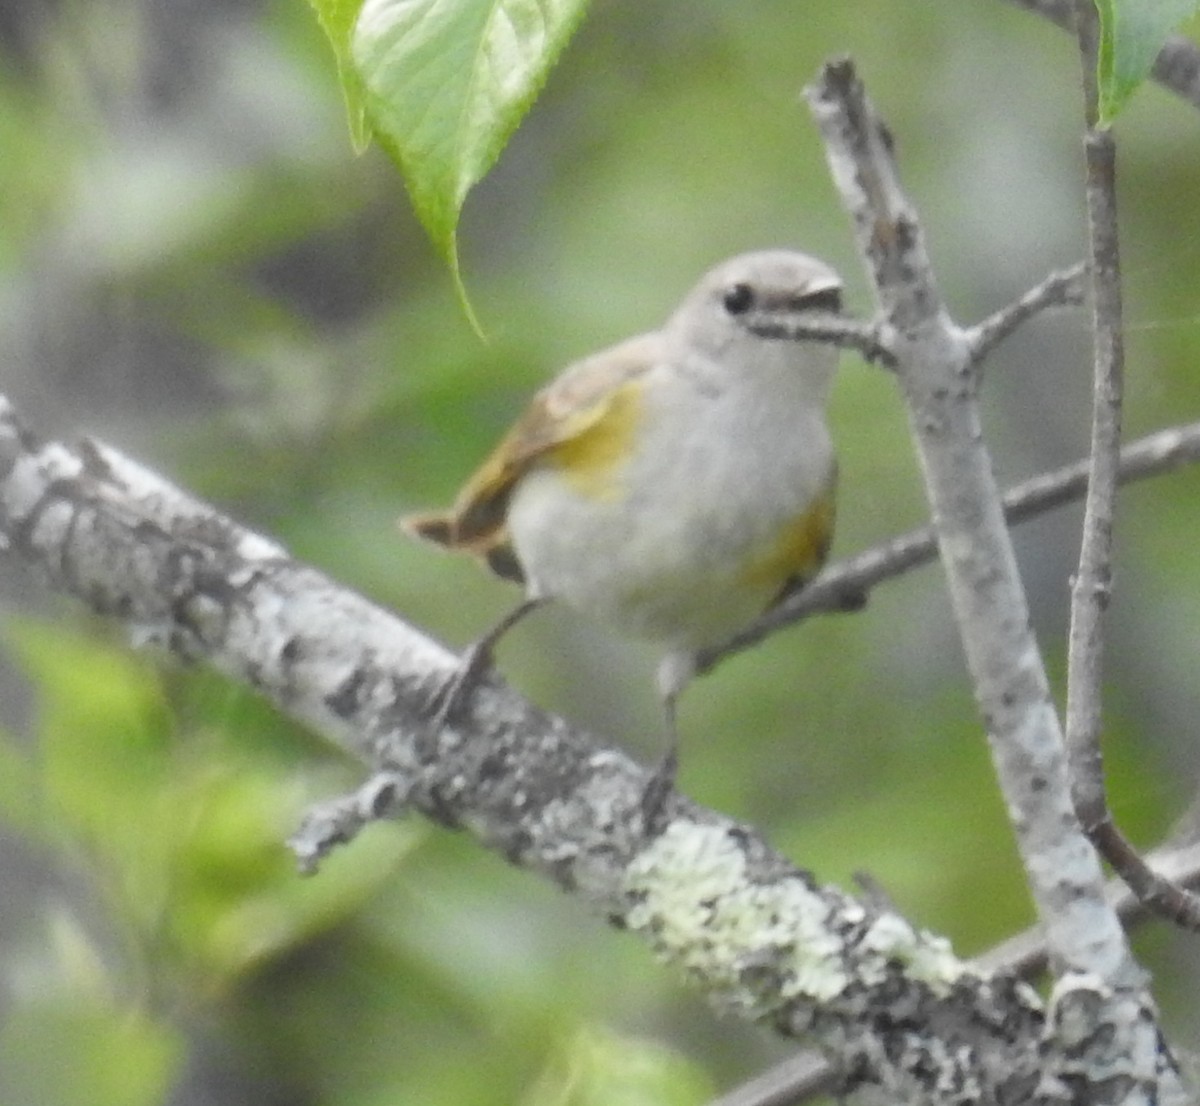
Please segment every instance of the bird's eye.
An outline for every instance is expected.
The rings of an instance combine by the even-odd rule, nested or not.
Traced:
[[[750,285],[743,283],[736,283],[728,288],[723,294],[723,304],[727,312],[732,315],[739,315],[745,313],[753,305],[755,298],[754,292]]]

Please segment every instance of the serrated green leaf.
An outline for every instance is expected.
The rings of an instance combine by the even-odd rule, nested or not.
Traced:
[[[400,166],[419,218],[458,278],[455,231],[467,193],[491,167],[528,108],[586,9],[586,0],[365,0],[353,34],[352,55],[365,88],[368,114],[373,131]]]
[[[351,40],[354,27],[364,0],[309,0],[334,51],[354,149],[361,154],[369,143],[371,134],[367,119],[362,82],[351,58]]]
[[[1141,83],[1147,78],[1166,39],[1200,8],[1200,0],[1095,0],[1100,16],[1101,34],[1098,59],[1098,120],[1101,126],[1109,126]]]

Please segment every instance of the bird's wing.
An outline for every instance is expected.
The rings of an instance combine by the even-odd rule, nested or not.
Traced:
[[[519,479],[540,461],[555,453],[565,459],[567,449],[589,443],[589,454],[611,459],[612,435],[599,432],[603,420],[631,395],[627,386],[648,372],[661,356],[662,338],[657,332],[639,336],[571,365],[533,397],[533,401],[461,489],[451,510],[406,516],[400,523],[408,532],[451,549],[463,549],[482,557],[497,574],[521,582],[522,574],[509,545],[505,523],[509,499]],[[628,429],[629,419],[621,419],[621,426]]]

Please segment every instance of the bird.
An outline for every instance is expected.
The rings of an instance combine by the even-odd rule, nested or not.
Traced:
[[[471,645],[436,697],[440,724],[454,716],[488,668],[499,639],[534,609],[552,600],[661,650],[656,683],[665,718],[666,749],[645,790],[644,808],[657,811],[674,787],[678,764],[677,699],[697,671],[697,654],[718,645],[812,580],[827,558],[834,527],[837,465],[825,411],[840,352],[823,340],[783,337],[778,322],[841,313],[842,281],[830,266],[797,250],[767,249],[736,255],[707,270],[662,326],[570,364],[541,389],[462,487],[450,509],[406,514],[399,523],[410,536],[474,556],[498,577],[523,586],[522,600]]]

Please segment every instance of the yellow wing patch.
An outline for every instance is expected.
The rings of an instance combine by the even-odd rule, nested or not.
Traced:
[[[607,395],[600,411],[591,410],[584,427],[566,436],[546,454],[547,459],[560,471],[571,486],[581,494],[591,498],[610,500],[618,498],[621,490],[619,475],[622,465],[630,459],[635,448],[635,437],[642,408],[640,383],[634,379]]]
[[[617,495],[616,469],[632,448],[640,408],[638,382],[662,357],[662,335],[654,333],[632,338],[611,349],[572,365],[542,390],[462,488],[451,511],[415,514],[400,521],[408,533],[448,548],[466,551],[484,560],[492,570],[509,579],[520,580],[521,572],[509,542],[506,523],[509,500],[519,480],[536,464],[549,463],[566,472],[573,485],[583,494],[599,496]]]
[[[831,490],[817,499],[809,509],[783,528],[770,547],[754,558],[741,574],[744,583],[783,589],[793,581],[811,579],[825,562],[832,539],[835,514],[834,498]]]

